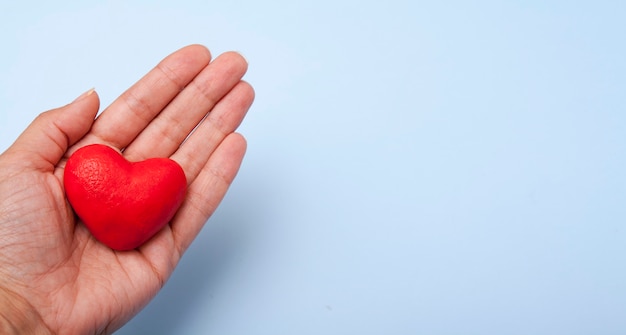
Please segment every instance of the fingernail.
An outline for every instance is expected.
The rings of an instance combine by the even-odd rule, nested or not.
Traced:
[[[87,97],[93,93],[95,92],[95,88],[91,88],[91,89],[82,94],[73,101],[73,103],[77,102]]]

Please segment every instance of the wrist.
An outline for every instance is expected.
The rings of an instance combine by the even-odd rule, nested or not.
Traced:
[[[52,334],[43,321],[39,314],[24,298],[9,290],[0,287],[0,334],[35,334],[37,335]]]

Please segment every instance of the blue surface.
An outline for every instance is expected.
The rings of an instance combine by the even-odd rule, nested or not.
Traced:
[[[38,112],[64,104],[94,85],[105,106],[167,54],[188,43],[203,43],[216,54],[232,49],[242,52],[251,65],[246,79],[256,87],[257,99],[241,129],[250,142],[246,160],[232,189],[156,300],[116,334],[622,334],[626,332],[626,97],[626,3],[618,1],[443,1],[427,3],[403,1],[321,1],[309,2],[136,2],[0,4],[0,71],[0,146],[5,149]]]

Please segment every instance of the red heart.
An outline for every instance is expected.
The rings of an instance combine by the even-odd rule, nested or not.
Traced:
[[[182,168],[173,160],[166,158],[153,158],[139,162],[129,162],[119,152],[105,145],[93,144],[79,149],[67,161],[64,173],[64,182],[67,198],[78,216],[96,239],[115,250],[130,250],[138,247],[148,240],[165,226],[172,218],[183,201],[186,191],[186,179]]]

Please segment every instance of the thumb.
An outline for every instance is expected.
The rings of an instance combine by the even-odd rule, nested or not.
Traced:
[[[42,113],[32,122],[7,151],[20,152],[28,157],[22,162],[40,169],[53,170],[70,146],[76,142],[88,132],[92,125],[99,108],[99,98],[96,91],[92,89],[84,93],[71,103],[65,106]]]

